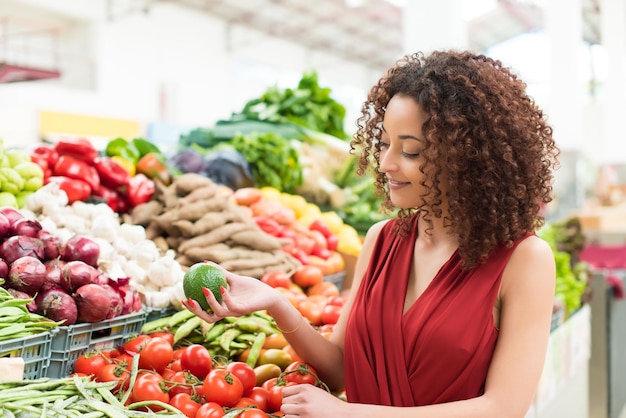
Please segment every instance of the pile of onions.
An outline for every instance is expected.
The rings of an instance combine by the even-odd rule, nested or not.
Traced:
[[[11,207],[0,207],[0,277],[6,277],[3,287],[7,288],[14,296],[34,300],[28,306],[29,310],[40,314],[54,321],[63,321],[62,325],[70,325],[83,322],[97,322],[120,315],[136,312],[142,308],[138,292],[128,285],[128,279],[111,280],[98,268],[99,246],[96,241],[86,236],[75,234],[63,244],[60,238],[45,230],[38,220],[28,218],[19,211]]]

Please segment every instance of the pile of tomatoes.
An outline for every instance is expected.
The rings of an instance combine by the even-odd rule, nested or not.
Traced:
[[[169,405],[190,418],[218,418],[236,409],[240,411],[237,416],[243,418],[264,418],[281,416],[282,391],[284,387],[297,384],[310,384],[325,387],[311,366],[299,360],[292,362],[286,366],[280,375],[274,377],[257,375],[254,368],[241,361],[222,361],[212,358],[207,348],[200,344],[196,344],[174,349],[173,334],[165,332],[141,334],[127,341],[121,347],[82,353],[74,363],[74,375],[91,376],[94,380],[104,382],[116,382],[114,393],[128,405],[133,404],[136,410],[138,403],[144,406],[140,409],[158,411]]]

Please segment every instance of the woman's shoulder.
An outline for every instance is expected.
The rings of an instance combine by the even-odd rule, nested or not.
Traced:
[[[518,242],[510,257],[503,279],[503,286],[507,287],[520,285],[532,287],[543,283],[549,286],[554,283],[556,276],[556,270],[554,254],[552,249],[546,241],[534,234],[529,234]]]

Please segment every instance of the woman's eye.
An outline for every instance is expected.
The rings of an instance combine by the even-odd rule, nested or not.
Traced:
[[[389,148],[389,144],[381,141],[378,145],[380,149],[385,149]]]
[[[402,154],[404,157],[409,158],[415,158],[419,157],[420,154],[418,153],[412,153],[404,152],[403,150]]]

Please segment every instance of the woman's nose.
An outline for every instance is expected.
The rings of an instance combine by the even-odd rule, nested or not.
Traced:
[[[380,153],[380,170],[383,172],[389,172],[394,170],[397,166],[393,160],[393,158],[391,155],[388,150],[386,150]]]

